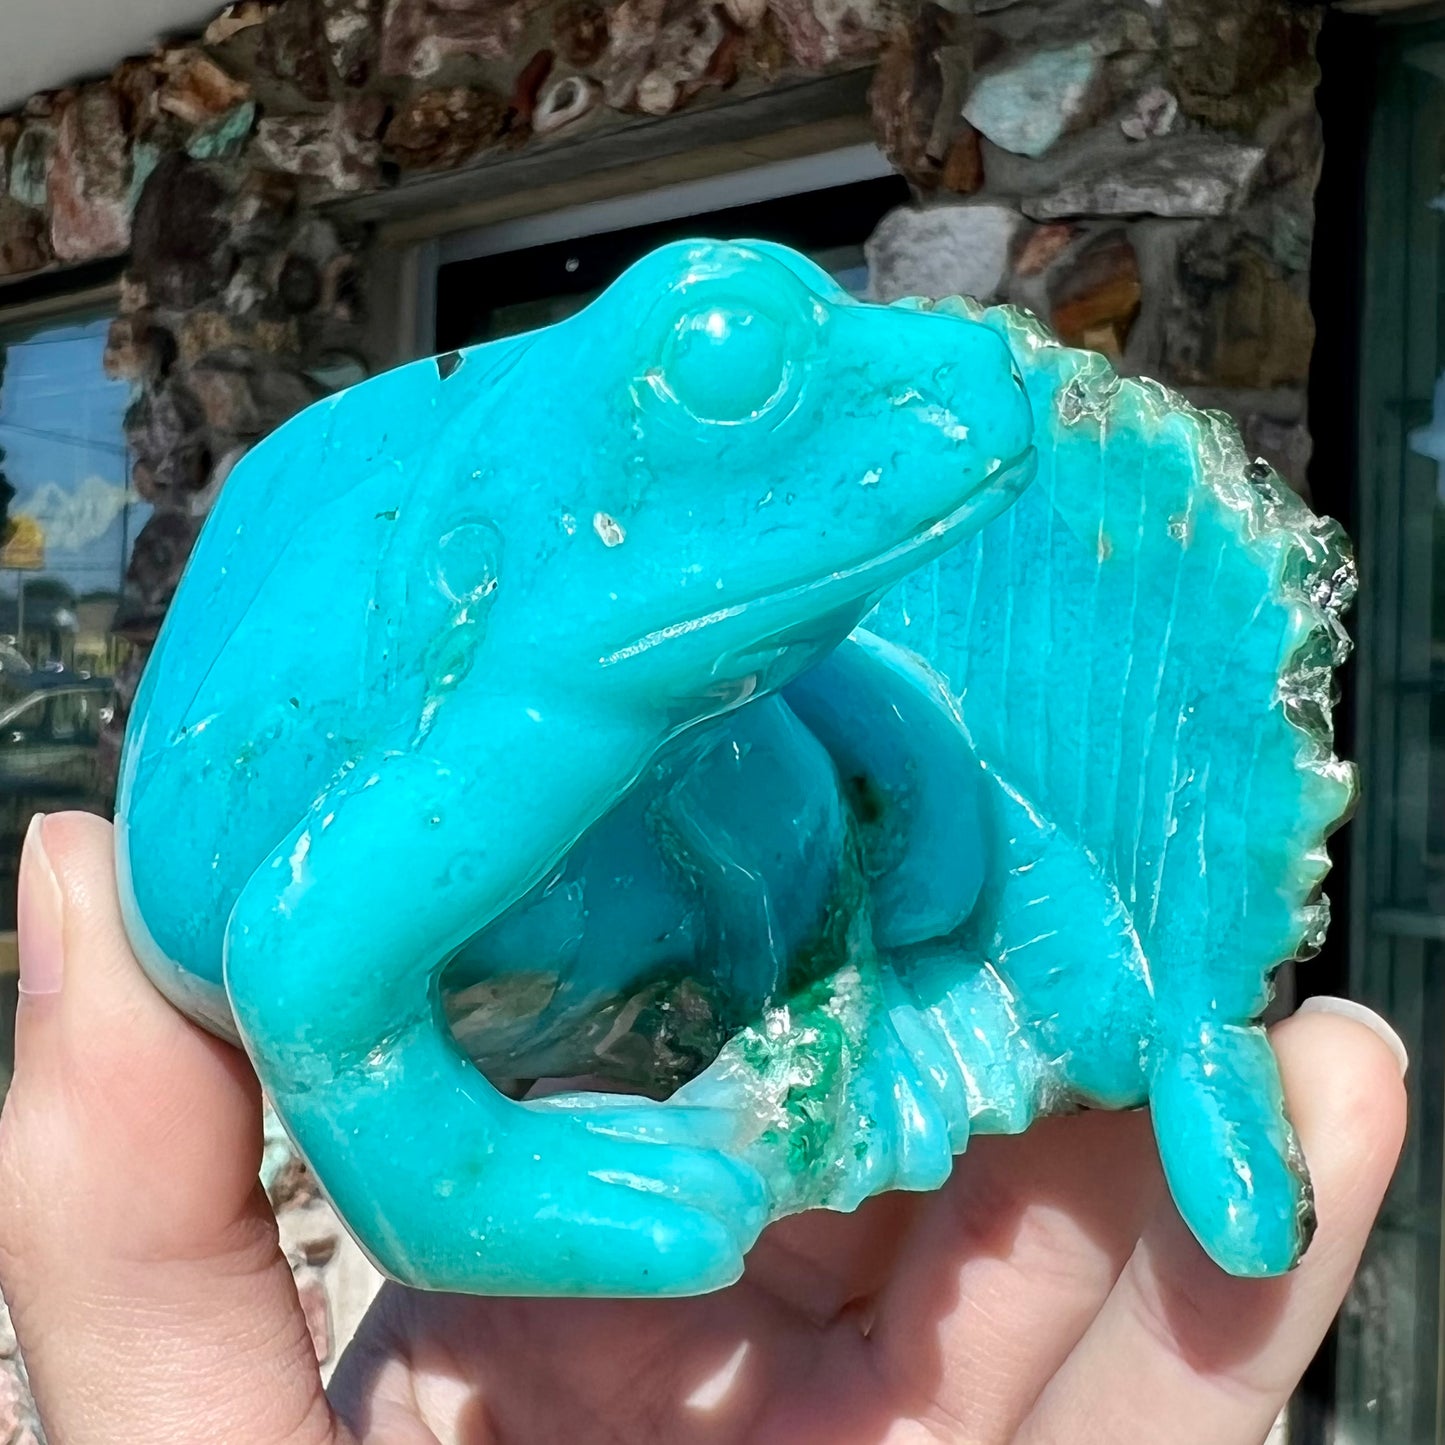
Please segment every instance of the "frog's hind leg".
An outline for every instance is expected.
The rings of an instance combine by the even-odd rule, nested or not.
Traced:
[[[795,991],[725,1048],[718,1062],[682,1093],[691,1100],[731,1108],[757,1121],[750,1156],[765,1175],[781,1212],[821,1205],[847,1210],[883,1188],[932,1189],[942,1183],[973,1132],[1014,1132],[1027,1126],[1048,1088],[1046,1067],[1002,977],[957,937],[979,900],[987,839],[986,804],[989,788],[940,681],[917,660],[860,631],[786,691],[786,705],[825,749],[851,810],[858,844],[850,887],[845,864],[826,927],[831,965],[823,976],[795,977]]]
[[[227,929],[225,979],[244,1040],[278,1112],[359,1241],[388,1273],[410,1285],[472,1292],[636,1295],[697,1293],[732,1281],[765,1216],[767,1201],[759,1176],[723,1151],[733,1122],[704,1110],[676,1111],[642,1100],[593,1100],[587,1112],[516,1104],[498,1094],[455,1046],[440,1007],[436,978],[454,949],[536,880],[560,846],[606,807],[618,778],[618,742],[590,757],[558,750],[547,768],[516,767],[516,738],[485,756],[455,748],[456,766],[414,753],[384,753],[364,760],[324,794],[245,886]]]
[[[347,755],[349,740],[339,739],[324,719],[343,713],[347,704],[319,701],[302,710],[292,699],[239,714],[219,713],[189,720],[153,747],[153,757],[139,781],[128,774],[118,801],[116,834],[118,872],[128,931],[147,975],[176,1006],[231,1042],[238,1041],[222,978],[226,920],[247,880],[294,819],[294,798],[321,791]],[[163,852],[170,856],[165,868],[147,867],[148,858]],[[206,845],[175,846],[177,839],[207,839]]]
[[[1286,1114],[1278,1065],[1264,1029],[1258,1026],[1227,1024],[1208,1014],[1184,1027],[1174,1043],[1164,1043],[1154,1067],[1150,1104],[1161,1160],[1177,1208],[1208,1254],[1229,1273],[1240,1276],[1275,1276],[1293,1268],[1309,1245],[1315,1222],[1312,1193],[1300,1148]]]

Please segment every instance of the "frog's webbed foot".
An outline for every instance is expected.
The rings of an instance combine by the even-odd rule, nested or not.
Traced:
[[[1208,1254],[1228,1272],[1240,1276],[1274,1276],[1293,1268],[1311,1241],[1315,1222],[1312,1193],[1297,1139],[1285,1113],[1282,1086],[1274,1053],[1262,1027],[1227,1024],[1208,1016],[1186,1026],[1175,1043],[1164,1042],[1154,1066],[1150,1104],[1162,1165],[1178,1209]]]
[[[726,1120],[644,1101],[586,1109],[517,1104],[502,1097],[459,1052],[437,1001],[436,976],[451,951],[528,880],[508,871],[548,862],[537,799],[511,795],[530,785],[522,770],[488,770],[485,779],[413,754],[391,754],[365,760],[329,791],[251,879],[234,909],[227,935],[226,984],[245,1042],[276,1108],[360,1242],[385,1271],[412,1286],[487,1293],[648,1295],[697,1293],[730,1283],[764,1221],[768,1200],[756,1171],[724,1152]],[[497,848],[477,819],[506,818],[508,835]],[[415,906],[419,886],[427,889],[426,908]]]

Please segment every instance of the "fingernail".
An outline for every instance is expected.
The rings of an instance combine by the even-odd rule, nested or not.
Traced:
[[[20,974],[19,991],[30,996],[52,995],[60,992],[63,975],[63,898],[59,884],[45,851],[42,830],[44,814],[36,814],[30,822],[23,847],[18,880],[17,925]]]
[[[1405,1076],[1409,1066],[1409,1057],[1405,1044],[1393,1027],[1374,1011],[1352,1000],[1331,996],[1312,996],[1300,1004],[1297,1013],[1322,1013],[1347,1018],[1359,1023],[1374,1032],[1390,1049],[1398,1063],[1401,1076]]]

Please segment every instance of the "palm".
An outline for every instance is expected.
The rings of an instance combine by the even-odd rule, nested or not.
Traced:
[[[1090,1115],[1043,1124],[1022,1139],[982,1139],[960,1162],[950,1186],[932,1196],[888,1194],[870,1201],[854,1216],[812,1213],[772,1227],[754,1250],[744,1280],[728,1291],[695,1299],[652,1301],[487,1300],[388,1290],[341,1370],[334,1395],[363,1435],[377,1430],[393,1409],[409,1409],[440,1440],[466,1445],[512,1441],[599,1441],[896,1442],[939,1439],[1008,1440],[1096,1314],[1161,1196],[1161,1186],[1145,1117]]]

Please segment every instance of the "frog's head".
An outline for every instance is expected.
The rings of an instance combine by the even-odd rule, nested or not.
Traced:
[[[858,302],[797,253],[766,244],[698,241],[670,245],[641,260],[583,313],[533,338],[524,368],[561,403],[553,425],[588,439],[566,472],[534,483],[573,528],[548,560],[546,594],[554,614],[555,644],[606,686],[661,701],[679,718],[704,716],[788,681],[843,639],[886,588],[1004,510],[1033,474],[1032,419],[1023,386],[1006,345],[992,329],[960,316]],[[552,433],[544,425],[535,445],[545,451]]]

